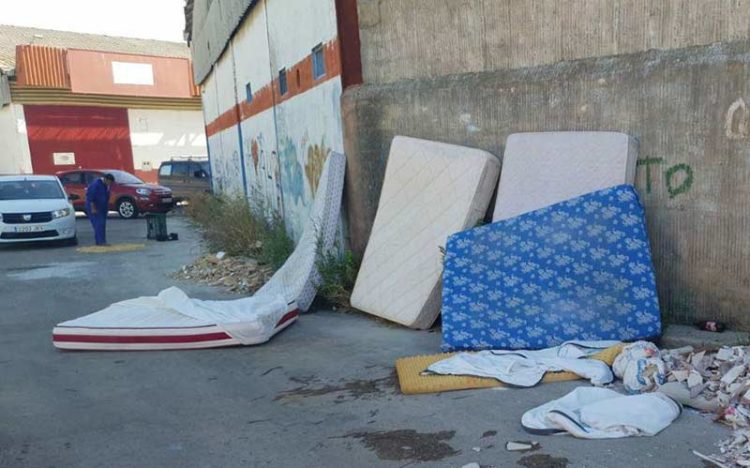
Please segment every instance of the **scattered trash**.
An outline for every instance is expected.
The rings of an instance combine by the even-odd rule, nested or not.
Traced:
[[[522,415],[522,426],[526,431],[534,434],[547,435],[566,432],[578,438],[591,439],[605,439],[638,436],[653,436],[669,426],[681,413],[682,407],[670,397],[658,392],[630,395],[623,395],[612,390],[593,387],[579,387],[563,397],[527,411]]]
[[[716,466],[720,468],[730,468],[729,466],[719,462],[715,460],[710,457],[700,453],[699,451],[693,450],[692,453],[698,457],[714,466]]]
[[[217,254],[200,257],[190,265],[183,266],[179,271],[174,274],[175,279],[189,280],[224,288],[232,292],[247,294],[253,294],[263,286],[275,272],[267,265],[260,265],[257,260],[243,257],[229,257],[223,251]]]
[[[424,372],[431,365],[455,355],[450,353],[416,356],[397,359],[395,364],[399,380],[400,388],[403,394],[413,394],[436,393],[457,390],[484,388],[492,388],[496,390],[508,390],[506,385],[494,378],[487,378],[458,375],[438,375]],[[622,346],[613,346],[590,356],[589,359],[604,362],[607,366],[611,365],[616,357],[620,352]],[[572,372],[559,371],[557,372],[547,372],[542,379],[543,383],[579,380],[580,376]]]
[[[666,371],[665,362],[661,359],[659,349],[652,343],[644,341],[638,341],[623,348],[622,352],[615,360],[612,368],[615,375],[623,381],[626,390],[631,393],[640,393],[655,390],[658,386],[666,381]]]
[[[537,450],[542,446],[536,441],[510,441],[506,443],[506,451],[512,451],[525,452]]]
[[[483,351],[475,353],[463,352],[431,364],[425,372],[443,375],[457,375],[493,378],[511,385],[521,387],[531,387],[541,382],[546,373],[563,370],[588,379],[595,385],[604,385],[612,382],[614,377],[608,364],[596,359],[579,359],[615,346],[621,346],[621,343],[614,341],[571,341],[549,349],[526,351]]]
[[[633,187],[628,184],[594,192],[515,217],[454,234],[448,238],[443,279],[442,328],[444,352],[490,349],[540,349],[558,345],[565,341],[578,339],[631,341],[661,335],[660,313],[643,208]],[[621,223],[627,218],[627,234]]]
[[[701,330],[713,332],[721,333],[725,331],[727,327],[723,322],[716,321],[712,321],[704,321],[696,322],[695,326]]]
[[[441,313],[439,284],[442,271],[440,247],[449,235],[473,226],[482,219],[490,203],[500,169],[499,160],[493,154],[477,149],[396,135],[391,144],[377,211],[351,298],[351,305],[362,311],[413,328],[428,329]]]
[[[750,347],[744,346],[722,347],[716,351],[705,351],[696,352],[690,347],[662,351],[661,355],[668,371],[667,382],[659,389],[687,406],[716,414],[716,421],[732,427],[735,431],[732,436],[719,444],[720,454],[706,455],[694,452],[699,457],[720,467],[750,466],[750,368]]]
[[[480,452],[481,450],[481,448],[479,447],[472,447],[472,450],[476,452]]]
[[[190,298],[180,289],[174,287],[163,290],[157,296],[137,298],[119,302],[92,314],[58,324],[53,330],[53,345],[60,349],[91,350],[144,350],[189,349],[261,344],[267,341],[278,332],[295,322],[299,314],[296,304],[288,304],[282,296],[260,295],[234,300],[218,301],[204,301]]]
[[[470,463],[469,463],[462,466],[462,468],[481,468],[481,467],[478,463],[474,462]]]

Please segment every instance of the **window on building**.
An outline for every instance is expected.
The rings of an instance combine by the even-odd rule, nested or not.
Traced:
[[[111,64],[113,76],[113,80],[115,84],[126,84],[145,85],[154,86],[154,76],[152,64],[147,63],[139,63],[119,62],[113,61]]]
[[[325,69],[325,63],[322,43],[312,49],[312,56],[313,78],[318,79],[324,76],[326,72]]]
[[[296,84],[298,89],[301,89],[302,84],[301,83],[301,75],[300,68],[296,68]]]
[[[286,94],[288,90],[287,83],[286,69],[283,69],[279,71],[279,84],[280,94],[282,95]]]
[[[253,98],[253,95],[251,85],[249,81],[245,86],[246,97],[246,101],[249,103],[252,102]]]

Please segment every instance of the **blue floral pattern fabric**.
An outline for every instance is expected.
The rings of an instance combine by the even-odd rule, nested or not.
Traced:
[[[642,206],[632,185],[622,185],[595,192],[512,218],[452,235],[447,242],[443,283],[442,310],[443,350],[516,349],[537,349],[555,346],[569,340],[631,340],[655,337],[661,334],[660,313],[650,250]]]

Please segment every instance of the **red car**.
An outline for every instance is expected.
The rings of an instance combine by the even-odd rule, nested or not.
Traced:
[[[141,213],[166,213],[174,207],[174,200],[170,189],[159,185],[147,184],[135,176],[127,172],[119,170],[97,170],[81,169],[79,170],[63,171],[56,174],[62,183],[76,211],[84,211],[85,203],[86,189],[91,182],[107,173],[113,174],[115,181],[111,188],[110,204],[109,209],[118,212],[119,216],[126,219],[134,219]]]

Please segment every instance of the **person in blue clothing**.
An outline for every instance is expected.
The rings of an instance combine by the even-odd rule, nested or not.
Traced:
[[[94,230],[96,245],[106,245],[106,221],[108,212],[110,193],[110,188],[115,179],[112,174],[106,174],[102,177],[97,179],[88,186],[86,192],[86,201],[85,205],[86,213],[91,223]]]

